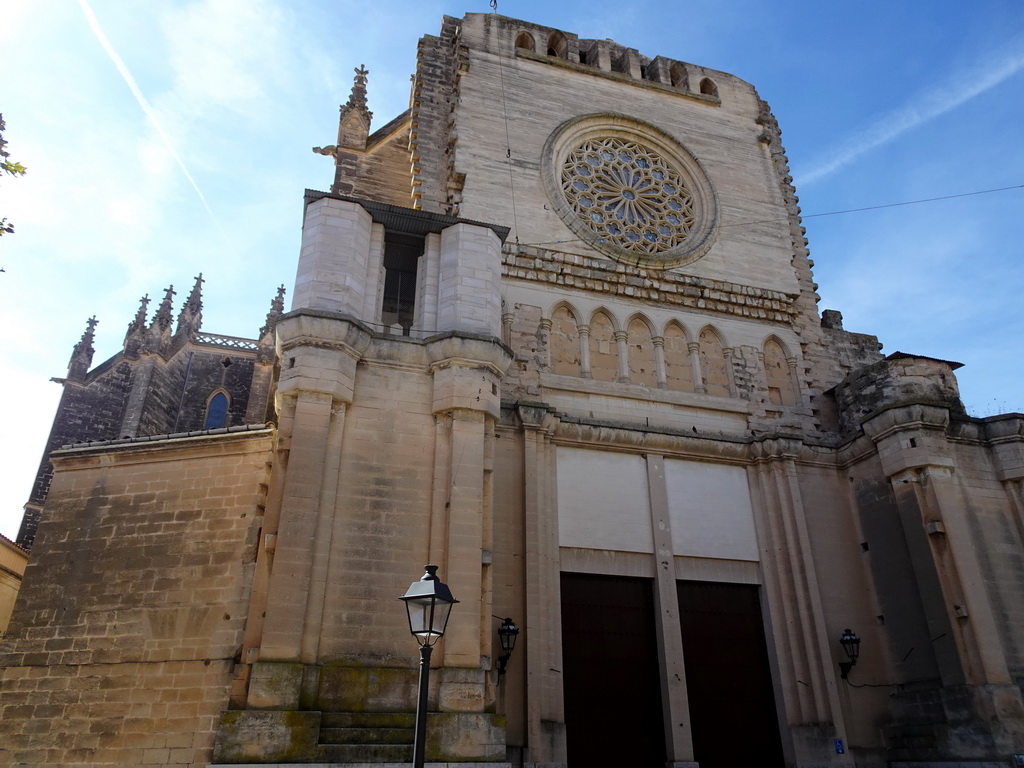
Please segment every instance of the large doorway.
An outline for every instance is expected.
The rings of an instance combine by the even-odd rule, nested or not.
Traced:
[[[677,587],[688,699],[695,757],[701,768],[733,768],[740,765],[783,766],[784,762],[757,585],[678,581]]]
[[[564,689],[568,760],[570,768],[664,768],[666,756],[653,599],[653,584],[651,579],[564,573],[561,578]]]

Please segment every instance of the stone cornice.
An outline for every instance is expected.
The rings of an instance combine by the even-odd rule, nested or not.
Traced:
[[[659,270],[650,270],[595,258],[529,246],[507,244],[502,251],[503,277],[508,278],[636,299],[669,307],[680,307],[783,324],[792,325],[798,313],[793,294]]]

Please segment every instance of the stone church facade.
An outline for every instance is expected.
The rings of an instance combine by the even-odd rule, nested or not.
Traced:
[[[398,598],[430,562],[460,601],[432,661],[428,762],[545,765],[1007,766],[1024,753],[1024,416],[966,416],[950,362],[900,353],[883,356],[876,338],[844,330],[839,312],[818,310],[811,263],[777,122],[751,85],[725,73],[496,15],[468,14],[420,41],[409,110],[371,134],[364,68],[341,112],[337,143],[315,149],[336,163],[329,192],[306,191],[303,236],[289,312],[279,291],[257,340],[204,333],[199,279],[173,329],[170,291],[151,321],[144,303],[116,357],[92,369],[92,322],[73,354],[62,401],[19,542],[33,551],[4,645],[0,761],[12,765],[262,765],[408,762],[418,654]],[[498,670],[500,618],[513,617],[523,633],[503,675]],[[851,627],[862,640],[852,667],[838,639]]]

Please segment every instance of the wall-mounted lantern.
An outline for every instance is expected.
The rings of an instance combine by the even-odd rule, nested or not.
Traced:
[[[519,630],[512,619],[505,617],[498,629],[498,634],[502,649],[502,654],[498,659],[496,664],[499,675],[505,675],[507,664],[514,650]]]
[[[845,680],[858,659],[861,639],[849,628],[846,628],[841,636],[839,641],[849,661],[840,662],[841,678]]]

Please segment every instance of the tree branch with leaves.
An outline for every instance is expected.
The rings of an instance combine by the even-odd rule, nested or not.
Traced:
[[[26,169],[21,163],[10,160],[10,153],[6,150],[7,142],[4,138],[3,133],[6,127],[2,114],[0,114],[0,170],[9,175],[14,176],[20,176],[26,174]],[[7,217],[0,218],[0,236],[13,233],[14,229],[13,225],[8,223]]]

